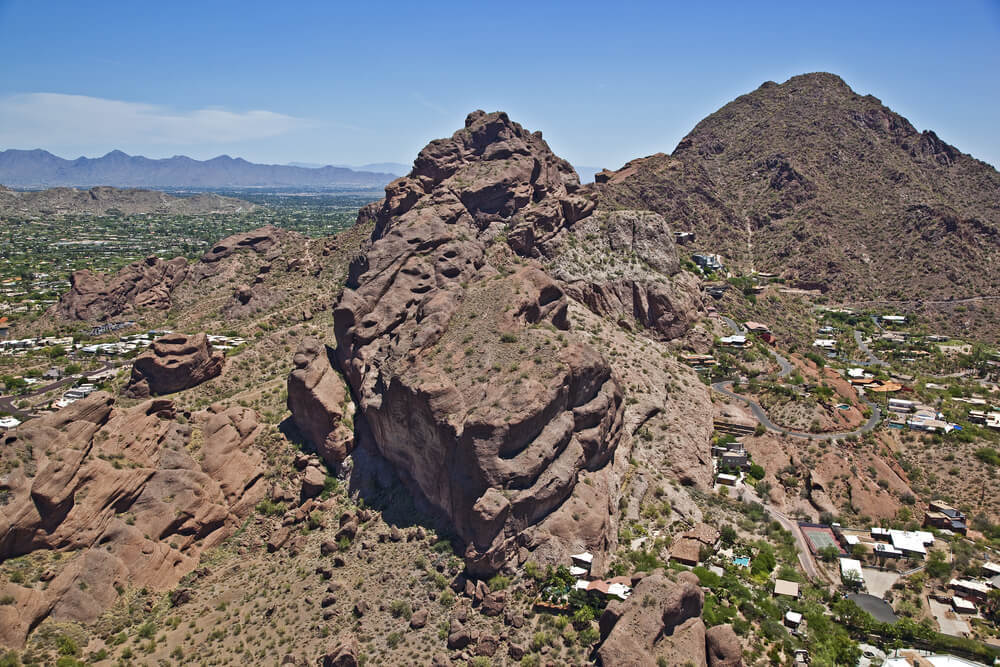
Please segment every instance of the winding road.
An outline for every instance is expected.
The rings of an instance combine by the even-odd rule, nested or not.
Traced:
[[[755,418],[769,431],[796,438],[809,439],[829,440],[862,435],[873,430],[879,423],[881,419],[881,411],[878,405],[870,401],[864,396],[860,396],[860,400],[870,408],[872,412],[871,417],[860,427],[852,431],[842,432],[811,433],[792,430],[779,425],[772,422],[760,404],[747,397],[733,392],[731,381],[722,381],[711,384],[714,390],[732,399],[738,400],[748,405]],[[785,377],[791,373],[793,369],[792,364],[774,350],[769,348],[772,355],[778,363],[781,369],[778,377]],[[723,316],[720,318],[736,333],[742,333],[742,327],[730,318]],[[872,358],[882,364],[881,360],[877,360],[866,347],[861,349],[867,352]],[[856,338],[860,337],[860,332],[855,331]]]
[[[796,541],[799,562],[810,580],[817,580],[821,576],[818,570],[807,541],[798,524],[759,496],[754,488],[745,485],[743,491],[743,501],[758,502],[772,518],[792,534]]]
[[[867,362],[861,362],[861,365],[868,366],[887,366],[888,364],[884,360],[877,358],[868,346],[864,341],[862,335],[862,331],[858,330],[854,330],[854,339],[859,349],[867,358]]]

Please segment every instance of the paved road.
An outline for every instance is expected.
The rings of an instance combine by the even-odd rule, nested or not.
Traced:
[[[713,389],[733,399],[739,400],[747,404],[756,419],[768,430],[788,436],[807,439],[812,438],[826,440],[862,435],[873,430],[879,423],[881,419],[880,407],[863,396],[859,398],[872,409],[872,415],[867,422],[857,429],[847,432],[812,433],[795,431],[778,425],[771,421],[762,407],[756,402],[732,391],[730,380],[711,384]],[[792,364],[770,347],[769,350],[781,368],[778,377],[785,377],[793,371]],[[719,316],[735,333],[742,333],[742,327],[732,319],[725,316]],[[855,330],[856,339],[861,347],[860,332]],[[867,347],[863,347],[862,351],[868,352]],[[885,362],[876,359],[880,364]]]
[[[58,381],[47,384],[26,394],[6,396],[0,397],[0,411],[9,413],[18,419],[22,421],[29,419],[33,416],[21,410],[16,407],[15,402],[35,397],[63,386],[67,386],[73,384],[79,380],[79,377],[70,376]],[[104,362],[101,368],[89,371],[85,374],[91,374],[103,371],[112,368],[122,366],[129,362]]]
[[[868,361],[863,364],[864,365],[887,366],[888,365],[884,360],[877,358],[864,341],[862,332],[859,330],[854,330],[854,335],[855,341],[860,351],[867,357]]]
[[[796,546],[799,561],[808,578],[814,581],[821,577],[805,537],[796,523],[772,505],[760,498],[752,487],[744,486],[744,501],[748,498],[753,502],[761,504],[768,513],[793,535],[796,541]]]
[[[725,395],[730,398],[746,403],[756,419],[768,430],[792,437],[807,439],[829,440],[862,435],[873,430],[879,423],[881,419],[881,411],[879,407],[865,397],[859,397],[872,411],[871,417],[860,428],[846,432],[834,432],[814,433],[795,431],[776,424],[770,420],[763,408],[756,402],[732,391],[730,380],[711,384],[714,390]]]

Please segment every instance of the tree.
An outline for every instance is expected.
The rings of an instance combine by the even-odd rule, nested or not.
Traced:
[[[763,467],[756,463],[750,465],[749,471],[749,475],[753,478],[758,481],[763,479],[765,475],[765,471]]]
[[[933,577],[942,581],[950,576],[951,572],[951,565],[946,560],[944,552],[937,550],[933,550],[928,554],[927,563],[925,569],[929,576]]]
[[[840,555],[840,549],[833,545],[829,545],[819,549],[817,553],[825,562],[834,562]]]

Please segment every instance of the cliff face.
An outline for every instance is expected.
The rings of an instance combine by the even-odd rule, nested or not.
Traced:
[[[361,220],[375,220],[371,249],[356,261],[334,312],[337,359],[380,454],[393,464],[409,487],[445,515],[466,545],[466,563],[473,574],[494,572],[523,547],[557,553],[585,547],[603,553],[614,541],[612,514],[617,491],[611,461],[627,432],[621,380],[604,355],[569,320],[570,294],[588,304],[595,313],[636,320],[666,339],[684,334],[701,309],[696,284],[690,276],[667,281],[678,272],[677,257],[662,220],[655,214],[614,213],[607,237],[593,245],[594,252],[642,254],[650,265],[626,277],[603,275],[573,258],[578,226],[594,215],[593,193],[581,189],[572,167],[552,153],[538,133],[529,133],[502,113],[474,112],[453,138],[433,141],[418,156],[411,174],[388,185],[385,199],[361,212]],[[570,532],[558,516],[584,490],[591,519]],[[588,474],[598,476],[584,489],[577,483]],[[665,286],[653,289],[654,273]]]

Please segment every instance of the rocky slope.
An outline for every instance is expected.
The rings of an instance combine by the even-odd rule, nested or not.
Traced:
[[[86,269],[73,272],[70,277],[71,287],[48,312],[64,320],[101,321],[120,316],[134,315],[145,310],[165,311],[173,307],[173,293],[185,280],[196,285],[222,272],[235,270],[228,264],[219,261],[245,249],[273,259],[281,255],[281,244],[286,241],[304,241],[305,236],[271,226],[227,237],[218,242],[197,263],[190,265],[184,257],[176,257],[168,261],[157,257],[150,257],[128,265],[113,275],[94,273]],[[246,307],[251,298],[257,298],[257,306],[268,297],[262,278],[253,285],[240,284],[236,290],[239,305],[232,303],[232,308]],[[302,266],[309,258],[300,256],[296,261]]]
[[[179,197],[152,190],[130,189],[125,190],[107,186],[93,187],[86,191],[63,187],[36,191],[16,191],[0,186],[0,216],[13,217],[25,217],[43,215],[85,214],[92,215],[127,214],[162,214],[195,215],[218,213],[232,214],[249,212],[256,209],[257,205],[237,199],[208,193],[203,193],[188,197]]]
[[[6,580],[1,593],[15,601],[0,607],[0,644],[21,645],[29,632],[45,618],[92,623],[117,599],[126,584],[164,590],[197,566],[199,554],[229,535],[265,493],[263,455],[253,446],[262,429],[253,410],[220,407],[194,414],[186,425],[176,421],[174,404],[158,398],[127,409],[116,407],[113,397],[101,391],[57,413],[30,422],[3,438],[0,459],[6,473],[0,482],[5,503],[0,520],[0,561],[52,549],[66,554],[38,577],[49,584],[42,590]]]
[[[617,172],[603,172],[598,179],[602,200],[611,207],[646,208],[659,212],[678,229],[697,232],[697,249],[721,253],[728,262],[743,269],[780,273],[803,286],[816,286],[843,300],[940,300],[998,294],[1000,287],[997,259],[1000,248],[1000,176],[995,169],[947,144],[930,131],[921,132],[874,97],[856,94],[836,75],[821,73],[793,77],[781,85],[770,82],[730,103],[700,122],[670,155],[658,154],[631,162]]]
[[[633,419],[626,414],[620,377],[605,358],[569,320],[570,294],[577,295],[597,313],[641,324],[665,339],[685,335],[701,308],[696,283],[688,274],[678,276],[678,261],[663,220],[654,214],[612,213],[595,218],[593,225],[608,229],[604,250],[642,258],[643,266],[626,276],[604,274],[567,254],[590,228],[575,229],[594,215],[595,203],[566,162],[552,154],[539,133],[529,133],[502,113],[474,112],[453,138],[433,141],[416,157],[414,171],[386,187],[386,199],[363,210],[360,219],[374,221],[371,249],[352,266],[347,288],[334,309],[337,362],[358,405],[358,413],[371,433],[371,447],[390,462],[415,494],[442,515],[465,546],[466,565],[472,574],[488,574],[536,549],[552,560],[584,547],[604,555],[615,543],[612,517],[621,473],[611,462]],[[583,525],[559,519],[579,504],[590,508],[590,519]],[[561,270],[550,275],[541,269],[559,264]],[[302,421],[289,393],[295,420]]]

